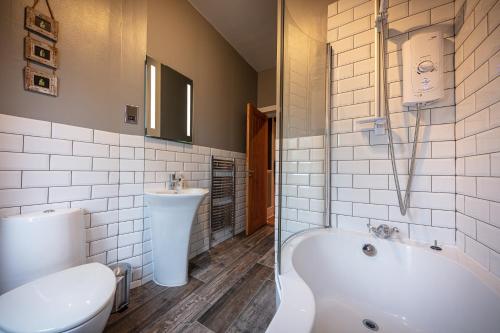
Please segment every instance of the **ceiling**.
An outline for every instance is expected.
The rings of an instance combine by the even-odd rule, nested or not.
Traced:
[[[277,4],[277,0],[188,0],[192,5],[237,51],[257,72],[275,67],[276,63],[276,34]]]

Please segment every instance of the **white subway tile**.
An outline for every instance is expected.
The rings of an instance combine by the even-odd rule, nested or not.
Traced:
[[[465,196],[464,202],[465,208],[465,213],[470,216],[474,218],[478,219],[484,222],[489,222],[490,218],[489,213],[489,202],[486,200],[478,199],[473,197]]]
[[[53,154],[66,155],[72,155],[72,142],[67,140],[63,140],[47,138],[40,137],[24,136],[24,152],[31,153]]]
[[[94,241],[90,243],[90,256],[110,250],[115,249],[117,246],[117,238],[116,236],[114,237],[107,238],[100,240]]]
[[[391,174],[393,173],[391,161],[389,160],[370,160],[369,163],[369,168],[370,174],[381,174],[379,175],[387,174]],[[396,160],[396,167],[400,175],[401,174],[407,174],[408,172],[408,164],[407,160]]]
[[[498,76],[492,81],[491,81],[475,93],[476,98],[475,109],[477,111],[481,110],[500,101],[500,97],[498,93],[500,90],[500,76]],[[500,39],[500,32],[498,36]]]
[[[91,199],[93,200],[72,201],[71,203],[71,207],[75,207],[83,209],[86,213],[94,213],[107,211],[108,207],[108,203],[107,199]],[[106,232],[104,236],[106,236]]]
[[[500,202],[500,178],[494,177],[477,177],[477,197],[484,199]]]
[[[324,188],[322,187],[301,186],[300,186],[298,188],[298,196],[300,197],[314,199],[324,199]]]
[[[120,158],[125,159],[134,159],[134,148],[132,147],[127,147],[123,146],[125,147],[120,147],[120,155],[119,153]]]
[[[415,164],[415,175],[455,175],[455,159],[418,159]]]
[[[92,213],[91,216],[91,226],[93,227],[118,222],[118,219],[119,215],[118,210],[113,210],[115,211],[109,211],[96,213]]]
[[[91,195],[91,186],[71,186],[69,187],[55,187],[49,188],[49,202],[58,202],[69,201],[90,199]]]
[[[117,197],[118,193],[119,185],[96,185],[92,186],[92,198],[94,199],[98,198]]]
[[[350,10],[342,12],[342,13],[329,17],[328,16],[327,29],[329,30],[333,29],[350,22],[353,20],[353,9],[350,9]]]
[[[438,192],[455,193],[455,177],[453,176],[432,176],[432,192]]]
[[[358,188],[381,189],[388,189],[388,176],[386,175],[353,175],[353,187]]]
[[[92,129],[74,126],[56,123],[52,123],[52,138],[61,139],[80,141],[91,142],[93,141],[93,131]]]
[[[118,146],[120,142],[119,141],[119,135],[120,134],[111,132],[96,130],[94,130],[94,143],[111,145]]]
[[[368,174],[370,169],[369,163],[371,163],[368,161],[339,161],[338,164],[338,173],[345,174]]]
[[[23,136],[21,135],[12,134],[0,133],[0,151],[13,152],[22,152],[23,150]]]
[[[368,160],[381,159],[387,159],[389,155],[388,154],[388,146],[384,145],[374,145],[370,146],[358,146],[354,147],[354,159],[357,160],[363,160],[370,159]]]
[[[331,148],[331,159],[336,161],[347,160],[353,160],[353,147],[339,147],[335,148]]]
[[[388,206],[384,205],[367,204],[361,203],[353,203],[353,216],[364,217],[373,218],[387,220],[388,218]]]
[[[455,244],[455,230],[450,228],[442,228],[427,226],[412,224],[410,224],[410,239],[415,240],[421,242],[432,244],[436,239],[438,242],[438,244],[442,244],[451,245]]]
[[[478,242],[466,236],[465,241],[465,253],[472,257],[476,261],[485,268],[489,270],[489,249],[485,246]]]
[[[500,229],[485,223],[478,221],[477,224],[477,240],[482,243],[494,250],[500,253]]]
[[[455,141],[440,141],[436,142],[432,142],[432,158],[454,158],[455,156]]]
[[[21,209],[21,214],[26,214],[36,212],[42,212],[49,209],[54,209],[52,210],[59,209],[65,209],[70,207],[70,203],[68,202],[62,202],[60,203],[40,204],[34,205],[22,206]],[[84,214],[84,218],[85,220],[85,216]]]
[[[369,190],[367,189],[363,189],[343,188],[338,188],[337,190],[338,196],[338,200],[345,201],[364,203],[369,203],[370,201],[370,197]]]
[[[80,156],[103,157],[109,157],[109,146],[107,145],[98,144],[82,142],[74,142],[73,145],[73,154],[76,155]]]
[[[119,165],[120,171],[144,171],[145,169],[145,161],[143,160],[134,160],[120,159]]]
[[[108,184],[108,172],[85,171],[73,171],[72,174],[72,185],[97,185]]]
[[[484,155],[480,155],[465,157],[465,176],[490,176],[490,155],[486,154]]]
[[[500,127],[496,128],[476,135],[477,139],[477,153],[482,154],[480,153],[485,153],[500,152]]]
[[[402,19],[389,23],[389,35],[390,37],[394,36],[428,26],[430,23],[430,11],[425,11],[420,13],[406,17]],[[414,11],[410,13],[415,13]]]
[[[0,171],[0,189],[7,189],[20,188],[21,186],[21,171]]]
[[[143,238],[143,234],[141,230],[140,232],[136,232],[120,235],[118,237],[118,246],[120,247],[134,244],[141,243]]]
[[[95,171],[119,171],[120,169],[120,160],[118,159],[102,158],[93,158],[92,161],[92,170]]]
[[[476,222],[473,218],[463,214],[457,212],[456,215],[456,220],[457,230],[459,230],[468,236],[476,238]]]
[[[122,196],[138,195],[142,195],[143,193],[143,185],[141,184],[121,184],[119,187],[119,195]]]
[[[432,211],[432,226],[439,227],[451,228],[455,228],[455,212],[451,211],[433,210]]]
[[[22,177],[22,186],[26,188],[31,187],[48,187],[63,186],[67,186],[71,185],[71,171],[24,171]]]
[[[144,147],[144,136],[134,135],[123,134],[119,134],[120,146],[137,147]]]
[[[47,188],[32,188],[28,189],[8,189],[0,190],[0,208],[16,206],[31,205],[38,204],[42,204],[47,202]]]
[[[27,118],[13,116],[4,114],[0,114],[0,132],[18,134],[30,135],[44,137],[50,137],[51,133],[51,123],[49,122]]]
[[[55,155],[50,155],[50,170],[70,170],[79,171],[79,170],[83,171],[92,169],[92,158],[88,157],[65,156]]]
[[[369,87],[370,83],[368,74],[365,74],[357,76],[350,78],[348,78],[341,80],[338,81],[338,92],[341,93],[360,89]],[[350,50],[349,52],[345,52],[344,54],[351,52]]]
[[[323,213],[315,212],[310,211],[298,210],[298,221],[301,222],[309,223],[319,225],[323,225],[324,223],[324,215]]]
[[[447,210],[455,210],[455,195],[451,193],[438,193],[416,192],[412,192],[411,197],[411,207],[426,208]]]
[[[340,229],[361,232],[366,232],[368,231],[367,224],[369,223],[369,219],[367,218],[355,217],[342,215],[338,215],[337,218],[338,228]]]
[[[431,225],[431,209],[410,208],[407,210],[406,215],[403,216],[400,211],[400,206],[389,206],[389,220],[407,223],[426,225]]]
[[[12,171],[21,170],[48,170],[49,166],[49,156],[40,154],[15,153],[7,152],[0,152],[0,170],[14,170]]]

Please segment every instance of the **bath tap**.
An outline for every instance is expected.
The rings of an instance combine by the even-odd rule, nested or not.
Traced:
[[[369,232],[373,232],[378,238],[382,238],[385,239],[389,238],[395,233],[399,233],[399,229],[395,227],[392,227],[392,228],[385,224],[382,224],[377,227],[374,227],[369,224],[367,224],[367,225]]]

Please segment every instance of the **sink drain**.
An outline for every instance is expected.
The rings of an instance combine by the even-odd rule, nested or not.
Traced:
[[[379,330],[379,326],[373,321],[369,319],[364,319],[362,322],[365,327],[373,331],[377,331]]]

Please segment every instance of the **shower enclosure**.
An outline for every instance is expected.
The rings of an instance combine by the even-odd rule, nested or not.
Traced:
[[[279,95],[277,148],[277,215],[277,269],[279,274],[281,267],[281,245],[291,236],[306,229],[330,227],[330,136],[330,110],[331,54],[330,47],[327,43],[327,30],[328,4],[332,1],[283,0],[280,4],[279,53],[278,57],[279,75]]]

